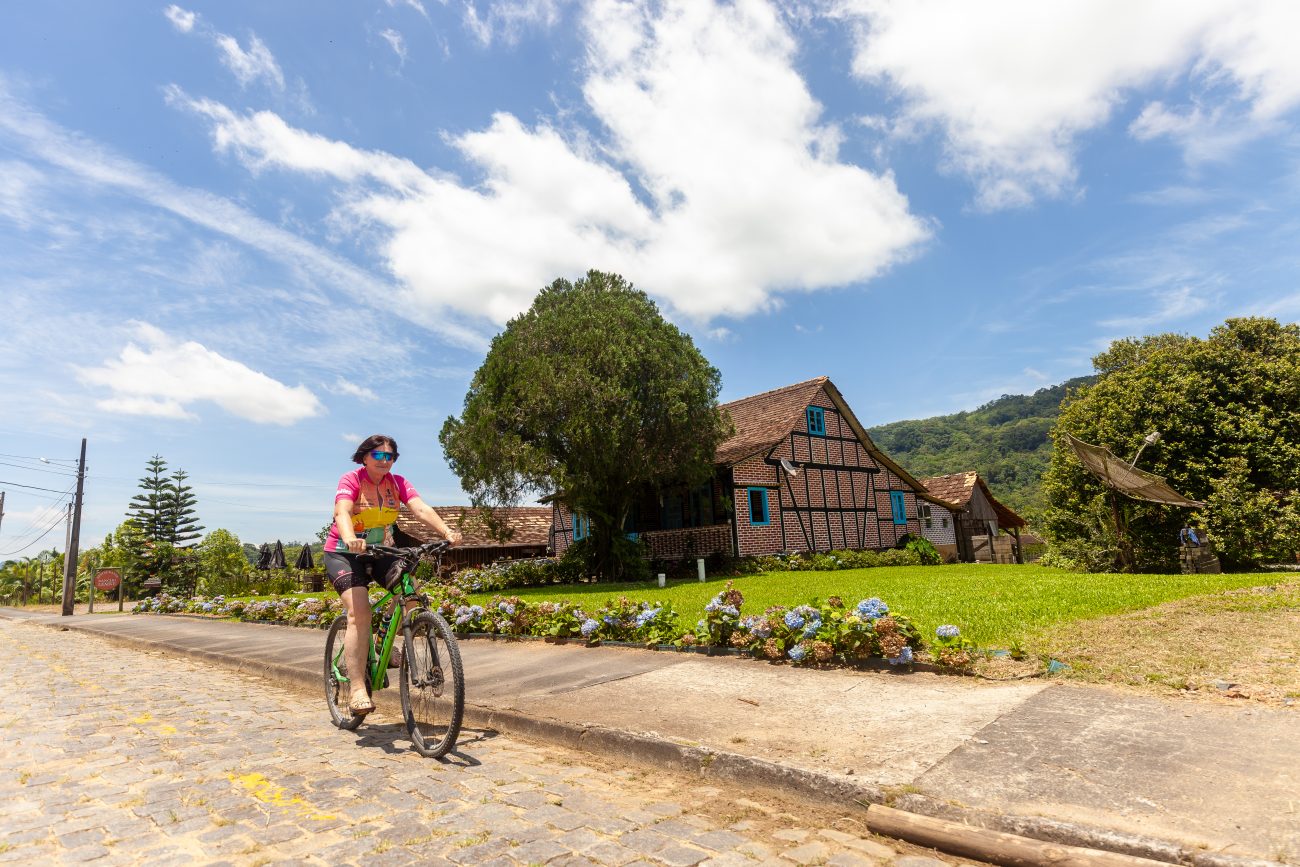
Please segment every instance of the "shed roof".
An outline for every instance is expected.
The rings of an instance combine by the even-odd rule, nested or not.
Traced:
[[[522,546],[545,546],[549,545],[552,514],[551,508],[542,506],[510,507],[495,510],[498,516],[514,532],[509,541],[502,542],[492,537],[475,507],[463,506],[433,506],[446,523],[462,533],[463,540],[459,548],[506,548]],[[436,534],[416,518],[404,506],[400,510],[397,525],[405,533],[423,542],[433,539]]]
[[[885,466],[918,491],[925,490],[920,483],[885,454],[875,445],[834,384],[824,375],[809,380],[733,401],[722,406],[731,416],[735,430],[732,436],[719,446],[716,459],[719,463],[732,464],[772,448],[784,440],[793,428],[804,425],[805,412],[819,391],[823,390],[871,456]]]
[[[1026,526],[1026,521],[1008,507],[1000,503],[992,494],[987,485],[975,470],[921,479],[921,484],[934,496],[963,510],[969,507],[974,490],[979,487],[997,515],[999,527],[1008,529]]]

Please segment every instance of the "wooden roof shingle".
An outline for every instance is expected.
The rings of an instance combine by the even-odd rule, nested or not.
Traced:
[[[492,537],[476,509],[470,506],[432,506],[449,526],[460,531],[464,539],[459,548],[505,548],[519,546],[545,546],[549,544],[552,515],[552,508],[541,506],[498,508],[497,514],[514,533],[509,540],[504,543]],[[404,506],[400,509],[397,525],[405,533],[423,542],[431,540],[437,535],[424,524],[418,520]]]
[[[720,406],[730,414],[735,430],[732,436],[719,446],[715,459],[720,463],[733,463],[770,448],[785,438],[793,427],[803,419],[806,408],[817,393],[830,380],[823,376],[814,379],[740,399]]]

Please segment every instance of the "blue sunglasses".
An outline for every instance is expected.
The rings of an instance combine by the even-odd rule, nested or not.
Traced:
[[[375,450],[370,452],[372,458],[377,461],[395,461],[397,457],[396,453],[385,451]]]

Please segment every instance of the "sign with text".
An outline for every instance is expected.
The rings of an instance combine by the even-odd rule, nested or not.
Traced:
[[[94,586],[101,591],[111,591],[117,588],[120,582],[120,575],[115,569],[100,569],[94,579]]]

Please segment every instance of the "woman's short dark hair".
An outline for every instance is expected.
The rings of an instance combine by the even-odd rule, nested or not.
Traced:
[[[377,434],[368,437],[358,446],[352,457],[353,463],[364,464],[364,456],[385,444],[390,445],[395,459],[398,455],[398,449],[396,441],[389,436]]]

